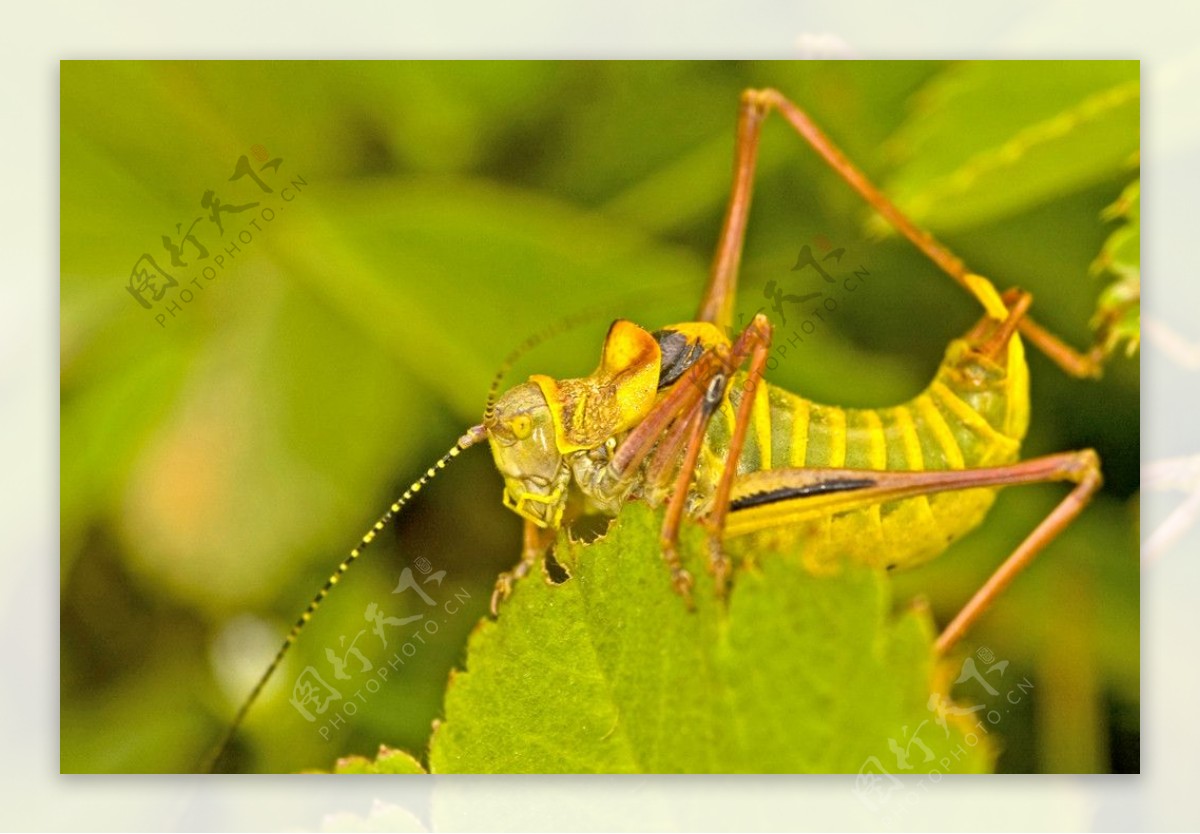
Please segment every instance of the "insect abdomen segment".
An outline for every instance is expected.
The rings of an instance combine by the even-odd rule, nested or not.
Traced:
[[[1001,364],[982,357],[963,340],[952,343],[932,383],[916,397],[897,406],[875,409],[842,408],[818,403],[769,385],[755,387],[755,413],[739,463],[739,475],[772,470],[811,468],[904,471],[938,471],[1000,465],[1017,461],[1028,420],[1028,387],[1021,341],[1014,337]],[[814,569],[830,568],[843,558],[885,567],[908,567],[928,560],[981,522],[994,498],[995,490],[979,489],[945,492],[861,507],[831,515],[817,507],[806,513],[805,498],[781,489],[751,506],[734,507],[727,533],[731,539],[749,535],[757,546],[791,547],[801,538],[803,558]],[[707,435],[705,468],[717,468],[727,445],[734,412],[747,390],[743,377],[735,377],[730,389],[729,404],[714,416]]]

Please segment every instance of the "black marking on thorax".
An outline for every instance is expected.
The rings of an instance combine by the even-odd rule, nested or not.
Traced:
[[[662,355],[660,375],[658,386],[660,390],[678,380],[704,353],[704,347],[699,341],[689,341],[687,337],[678,331],[665,329],[656,331],[652,334],[658,343]]]
[[[767,505],[788,500],[846,491],[851,491],[866,488],[874,485],[875,481],[868,478],[858,478],[826,481],[802,486],[790,486],[748,495],[732,501],[730,505],[731,511]]]

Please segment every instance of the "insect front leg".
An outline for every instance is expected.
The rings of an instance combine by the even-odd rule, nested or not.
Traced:
[[[652,450],[668,448],[673,452],[680,437],[686,437],[685,449],[668,502],[660,540],[663,558],[670,570],[674,589],[691,605],[692,578],[683,566],[678,551],[679,526],[688,498],[709,418],[722,401],[729,367],[728,348],[716,348],[705,353],[679,379],[646,417],[618,446],[604,473],[606,488],[614,490],[631,478]],[[653,490],[656,484],[666,479],[677,456],[660,454],[652,460],[646,476],[647,485]]]
[[[689,608],[693,607],[691,593],[694,581],[691,575],[683,566],[678,550],[678,536],[690,484],[695,474],[695,469],[709,417],[715,407],[710,410],[706,408],[708,402],[715,401],[718,405],[724,392],[724,378],[716,375],[710,382],[709,394],[701,408],[690,416],[687,447],[664,518],[660,534],[660,546],[663,557],[671,572],[672,586],[685,600]]]
[[[493,617],[498,615],[500,605],[511,595],[515,582],[528,574],[532,567],[545,559],[549,548],[554,540],[555,531],[551,529],[543,529],[528,519],[524,519],[523,542],[521,560],[512,570],[501,574],[497,579],[490,602],[490,610]]]
[[[662,481],[669,471],[668,466],[675,461],[680,438],[686,438],[683,456],[668,503],[660,536],[660,544],[664,558],[670,568],[674,588],[689,601],[693,579],[683,567],[678,552],[678,540],[681,522],[711,416],[725,400],[727,384],[737,369],[750,357],[749,386],[736,415],[723,473],[717,487],[713,510],[708,517],[710,566],[715,578],[718,594],[723,595],[727,584],[730,566],[721,544],[726,505],[753,411],[756,391],[768,360],[772,328],[766,316],[758,314],[724,357],[717,353],[708,354],[717,361],[693,366],[678,385],[690,387],[694,391],[703,390],[704,394],[658,443],[658,450],[646,475],[650,485]]]

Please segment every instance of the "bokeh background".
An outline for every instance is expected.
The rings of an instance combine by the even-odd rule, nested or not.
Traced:
[[[728,190],[737,95],[746,86],[775,86],[806,107],[846,151],[983,274],[1033,291],[1038,318],[1081,346],[1104,279],[1088,272],[1112,226],[1100,214],[1138,173],[1137,63],[66,63],[61,76],[62,460],[61,767],[64,772],[195,771],[312,593],[389,502],[478,419],[491,375],[512,346],[562,317],[593,309],[595,317],[526,356],[515,372],[575,376],[593,368],[608,321],[619,314],[651,327],[691,317],[700,294]],[[448,676],[485,607],[494,577],[518,558],[519,520],[500,505],[501,483],[484,451],[460,458],[406,511],[333,594],[239,734],[231,763],[240,770],[283,771],[329,767],[338,755],[373,752],[382,743],[422,752]],[[1026,455],[1092,446],[1104,457],[1106,491],[970,636],[1035,684],[1032,695],[1001,722],[1001,771],[1137,771],[1140,753],[1137,522],[1139,377],[1136,359],[1116,358],[1102,382],[1070,380],[1039,356],[1031,356],[1034,412]],[[815,286],[790,270],[802,245],[834,244],[872,277],[771,374],[772,381],[826,402],[877,406],[910,397],[926,384],[947,342],[978,318],[974,303],[907,245],[872,224],[860,201],[780,120],[766,125],[738,309],[763,307],[768,281],[805,293]],[[442,587],[469,592],[470,601],[327,741],[287,701],[292,682],[308,664],[326,670],[325,650],[362,631],[371,601],[399,619],[419,612],[420,601],[391,593],[403,568],[421,556],[447,575]],[[1050,486],[1008,490],[985,526],[932,565],[894,578],[897,605],[924,595],[942,623],[1065,492]],[[276,211],[163,326],[124,289],[143,252],[186,284],[266,206]],[[159,239],[193,227],[210,260],[185,247],[177,270]],[[231,208],[259,201],[260,207],[224,214],[224,236],[205,216],[208,190]],[[272,193],[232,176],[243,154]],[[363,648],[375,664],[391,655]]]

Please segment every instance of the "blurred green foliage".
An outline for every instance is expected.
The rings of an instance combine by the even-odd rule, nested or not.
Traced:
[[[618,313],[651,327],[693,316],[727,196],[737,93],[746,86],[775,86],[801,104],[864,170],[908,201],[977,272],[1033,291],[1038,319],[1082,347],[1101,287],[1087,272],[1112,230],[1100,217],[1137,173],[1136,62],[951,65],[931,63],[551,63],[65,62],[61,82],[62,458],[61,765],[64,772],[188,771],[198,767],[298,612],[374,518],[480,414],[491,373],[514,344],[565,315],[596,308],[597,318],[528,355],[514,372],[574,376],[593,368],[607,323]],[[500,481],[484,451],[465,455],[434,482],[339,586],[250,716],[230,763],[243,770],[325,769],[339,756],[388,746],[424,751],[444,690],[498,573],[517,560],[519,521],[500,505]],[[970,636],[1035,682],[1034,696],[1000,724],[1002,771],[1137,770],[1139,671],[1136,509],[1139,374],[1135,359],[1116,358],[1102,382],[1073,381],[1035,355],[1028,456],[1092,445],[1104,458],[1106,492]],[[859,200],[782,122],[766,125],[738,309],[761,307],[767,280],[789,281],[799,247],[826,238],[869,269],[873,280],[771,374],[772,381],[820,400],[873,406],[908,398],[926,383],[947,343],[979,317],[973,302],[900,239],[878,236]],[[420,597],[392,594],[402,570],[420,556],[470,599],[339,726],[307,721],[288,702],[293,682],[308,665],[331,677],[326,653],[368,628],[359,644],[376,669],[389,658],[363,616],[371,602],[397,620],[425,613]],[[1006,491],[985,527],[931,565],[895,577],[897,601],[924,594],[943,623],[1062,494],[1061,486]],[[161,236],[175,239],[195,219],[210,259],[184,248],[178,278],[195,296],[162,326],[126,292],[131,267],[146,252],[171,272]],[[953,172],[1030,132],[1048,140],[959,193]],[[210,189],[230,208],[257,201],[261,207],[227,215],[222,236],[200,203]],[[231,177],[244,154],[273,192]],[[219,276],[190,285],[199,265],[228,250]],[[258,231],[243,220],[265,206],[277,214]],[[1060,120],[1100,112],[1063,132]],[[259,151],[282,164],[259,172]]]
[[[1113,278],[1100,297],[1092,324],[1098,333],[1098,341],[1110,353],[1124,341],[1128,353],[1132,354],[1140,344],[1140,180],[1134,180],[1122,192],[1119,198],[1107,208],[1104,215],[1105,219],[1119,221],[1119,225],[1106,240],[1101,251],[1092,265],[1092,274],[1107,274]]]

